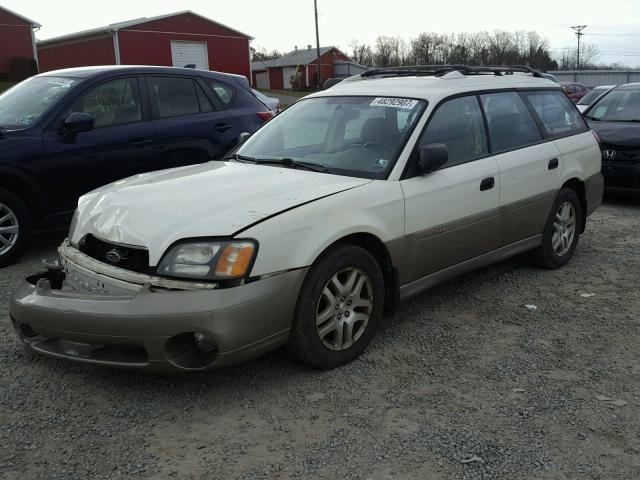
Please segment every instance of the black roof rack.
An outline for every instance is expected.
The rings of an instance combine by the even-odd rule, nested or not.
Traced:
[[[415,65],[413,66],[403,66],[382,68],[370,70],[361,74],[362,78],[377,76],[385,76],[389,77],[396,76],[442,76],[453,71],[457,71],[464,75],[475,75],[492,74],[497,76],[508,75],[515,73],[529,73],[538,78],[544,78],[544,76],[538,71],[529,67],[517,65],[513,66],[479,66],[457,65]]]

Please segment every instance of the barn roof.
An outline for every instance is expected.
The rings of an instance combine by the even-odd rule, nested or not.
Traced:
[[[9,9],[5,7],[1,6],[0,5],[0,10],[2,10],[26,22],[31,24],[33,28],[40,28],[41,26],[40,24]]]
[[[191,14],[218,25],[238,34],[240,36],[252,39],[253,37],[223,24],[188,10],[176,12],[152,17],[143,17],[126,21],[113,23],[106,26],[81,31],[73,33],[38,41],[38,46],[43,46],[59,42],[64,41],[107,33],[111,33],[126,28],[150,22],[185,14]]]
[[[251,63],[252,71],[259,71],[274,67],[306,65],[316,60],[317,56],[317,51],[315,47],[310,49],[298,49],[291,51],[279,58],[271,60],[267,60],[255,61]],[[340,50],[333,46],[320,47],[320,54],[321,56],[334,49],[341,53]]]

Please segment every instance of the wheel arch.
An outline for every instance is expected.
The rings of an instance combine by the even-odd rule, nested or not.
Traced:
[[[17,169],[10,167],[4,167],[0,166],[0,187],[9,191],[23,200],[27,206],[31,215],[33,223],[37,223],[43,214],[43,207],[44,203],[41,191],[33,179],[23,172]]]
[[[580,233],[584,233],[586,226],[586,213],[587,209],[586,196],[586,190],[585,183],[577,177],[574,177],[564,182],[561,188],[568,188],[574,191],[577,195],[579,199],[582,212],[581,218]]]
[[[372,255],[380,267],[383,274],[385,291],[384,308],[385,315],[393,315],[399,304],[399,281],[397,271],[393,264],[389,250],[381,239],[377,236],[371,233],[363,232],[359,232],[346,235],[336,240],[325,248],[318,257],[319,258],[326,252],[341,245],[352,245],[360,247],[364,249]]]

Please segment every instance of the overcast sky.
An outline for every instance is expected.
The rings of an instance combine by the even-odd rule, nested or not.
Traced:
[[[377,1],[373,0],[317,0],[320,19],[320,38],[322,46],[335,45],[350,54],[349,44],[355,39],[362,43],[373,43],[377,35],[399,35],[408,40],[425,31],[446,33],[501,29],[508,30],[534,30],[549,40],[553,54],[577,43],[570,25],[586,24],[584,42],[595,44],[601,53],[597,61],[610,63],[617,61],[633,66],[640,66],[640,0],[578,0],[574,1],[542,0],[524,2],[516,0],[442,0],[438,1],[412,0]],[[38,40],[141,17],[159,15],[184,10],[191,10],[255,37],[253,47],[287,51],[315,43],[313,0],[181,0],[111,0],[99,2],[84,0],[65,0],[60,2],[39,0],[0,0],[0,4],[41,24],[42,28],[36,34]]]

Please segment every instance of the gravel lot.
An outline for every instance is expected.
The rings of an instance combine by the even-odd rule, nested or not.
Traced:
[[[0,272],[0,479],[269,479],[275,478],[462,479],[640,479],[640,205],[639,201],[608,202],[591,218],[572,262],[565,269],[542,272],[520,257],[448,282],[405,304],[396,316],[387,320],[362,359],[331,373],[311,370],[292,363],[282,351],[236,367],[200,374],[161,376],[80,366],[66,362],[25,358],[11,328],[7,312],[8,293],[19,279],[38,268],[39,257],[53,253],[62,235],[44,237],[22,262]]]

